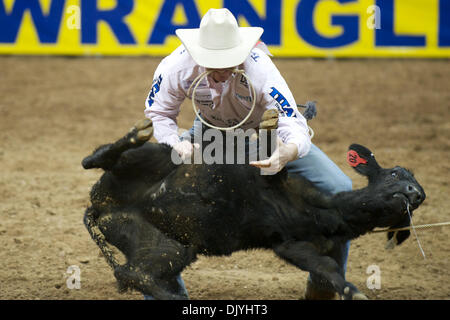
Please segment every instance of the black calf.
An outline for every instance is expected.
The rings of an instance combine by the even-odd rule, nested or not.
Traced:
[[[370,150],[359,145],[351,145],[348,155],[349,163],[360,173],[368,177],[369,185],[365,188],[330,196],[319,191],[305,178],[288,176],[285,170],[274,176],[262,176],[257,168],[246,165],[174,165],[170,158],[171,148],[165,145],[144,143],[151,136],[151,122],[139,125],[116,143],[102,146],[82,162],[85,168],[102,168],[106,171],[91,191],[92,206],[87,209],[85,216],[86,227],[113,269],[121,289],[131,288],[159,299],[184,299],[175,276],[196,259],[196,254],[215,255],[228,255],[235,251],[252,248],[273,249],[278,256],[303,270],[325,278],[344,299],[363,297],[353,285],[344,279],[338,248],[344,243],[377,227],[396,227],[409,225],[407,206],[414,210],[424,201],[425,193],[411,173],[403,168],[384,169],[379,166]],[[127,258],[126,265],[119,265],[107,243],[117,247]],[[409,236],[408,231],[396,233],[399,244]]]

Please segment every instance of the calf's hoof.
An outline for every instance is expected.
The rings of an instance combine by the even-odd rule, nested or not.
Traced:
[[[360,292],[354,294],[353,295],[352,299],[355,300],[369,300],[367,296]]]
[[[259,124],[259,129],[272,130],[277,129],[278,127],[278,111],[274,109],[270,109],[265,111],[261,119],[260,126]]]
[[[344,294],[342,295],[342,299],[345,300],[368,300],[367,296],[366,296],[362,293],[355,287],[352,285],[347,285],[344,289]]]
[[[152,120],[148,119],[142,119],[138,121],[137,121],[134,126],[130,129],[131,136],[129,140],[132,144],[141,143],[148,141],[152,136],[153,132]]]
[[[136,128],[138,130],[142,130],[147,128],[151,126],[152,126],[152,121],[149,119],[145,118],[138,121],[134,124],[134,128]]]

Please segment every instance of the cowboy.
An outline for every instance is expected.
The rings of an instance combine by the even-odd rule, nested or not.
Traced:
[[[191,156],[193,152],[193,137],[205,123],[221,128],[239,125],[244,130],[258,127],[263,113],[268,109],[277,109],[279,116],[277,134],[279,141],[277,148],[268,159],[250,162],[250,164],[275,174],[285,167],[289,174],[299,174],[309,179],[319,188],[330,193],[352,190],[352,181],[317,147],[311,143],[308,127],[306,120],[298,110],[295,100],[287,84],[270,58],[267,47],[259,40],[264,30],[259,27],[239,27],[235,18],[229,10],[225,9],[210,9],[201,20],[200,27],[196,29],[179,29],[175,32],[183,44],[161,61],[155,72],[153,84],[145,104],[145,115],[153,121],[154,136],[158,142],[169,144],[184,159]],[[179,136],[176,119],[182,103],[186,97],[194,100],[200,111],[190,130]],[[325,299],[334,297],[335,293],[329,285],[311,273],[307,281],[306,298],[314,298]],[[345,274],[349,243],[337,251],[336,255]],[[187,295],[182,279],[178,276],[178,281]],[[249,110],[254,110],[249,117]],[[194,85],[197,90],[191,90]]]

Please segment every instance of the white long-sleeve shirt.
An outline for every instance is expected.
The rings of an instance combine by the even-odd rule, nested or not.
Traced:
[[[311,144],[308,127],[305,119],[298,110],[295,100],[288,86],[269,56],[256,46],[239,68],[244,70],[256,92],[256,106],[251,116],[240,128],[245,130],[258,127],[263,113],[268,109],[277,109],[279,113],[279,118],[277,134],[284,143],[294,143],[298,149],[298,156],[303,157],[309,152]],[[197,76],[204,72],[205,68],[196,64],[182,44],[168,56],[161,61],[155,72],[152,87],[145,103],[145,115],[152,120],[154,129],[154,136],[159,143],[165,143],[172,146],[180,141],[176,119],[179,113],[181,105],[185,98],[192,99],[192,91],[188,92],[192,83]],[[225,82],[216,83],[209,77],[205,77],[197,87],[195,98],[196,105],[201,115],[208,123],[221,127],[229,127],[237,124],[245,118],[252,107],[253,99],[250,88],[244,76],[240,74],[234,74]]]

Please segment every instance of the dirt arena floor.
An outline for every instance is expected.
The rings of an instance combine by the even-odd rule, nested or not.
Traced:
[[[141,299],[141,294],[134,292],[119,294],[116,290],[113,274],[84,227],[82,220],[85,208],[89,205],[89,190],[103,172],[82,170],[81,160],[100,144],[114,141],[127,131],[135,121],[143,117],[144,102],[151,84],[153,73],[160,59],[146,58],[92,58],[0,57],[0,245],[0,299]],[[315,131],[314,141],[353,179],[355,188],[363,187],[367,182],[346,164],[346,150],[351,143],[356,142],[370,147],[383,167],[399,165],[412,169],[427,193],[427,200],[415,213],[414,224],[450,221],[450,61],[396,60],[293,60],[274,60],[285,77],[299,104],[312,99],[318,101],[318,117],[310,123]],[[386,234],[368,234],[352,242],[348,264],[347,278],[371,299],[450,299],[450,226],[417,231],[426,255],[424,260],[413,236],[392,251],[385,250]],[[192,299],[303,299],[307,274],[287,264],[268,251],[255,250],[248,252],[238,252],[229,257],[200,258],[182,273]],[[381,272],[381,289],[369,289],[366,284],[368,278],[367,267],[377,265]],[[80,269],[81,289],[68,289],[68,266],[77,265]],[[185,103],[179,123],[180,127],[189,128],[194,113],[189,104]]]

